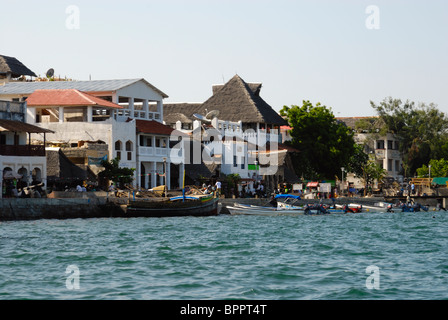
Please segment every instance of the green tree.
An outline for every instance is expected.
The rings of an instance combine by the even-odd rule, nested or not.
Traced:
[[[395,134],[399,141],[399,149],[403,156],[403,166],[406,170],[408,175],[413,175],[419,167],[428,162],[431,158],[438,159],[442,157],[448,157],[448,138],[447,134],[448,126],[448,119],[444,113],[438,110],[435,104],[428,104],[421,103],[417,105],[413,102],[409,101],[403,102],[399,99],[394,99],[390,97],[377,104],[371,101],[371,105],[376,111],[378,115],[384,122],[385,127],[387,131]]]
[[[365,151],[364,145],[360,145],[356,144],[352,155],[349,160],[348,165],[347,171],[355,174],[356,177],[358,177],[362,178],[364,174],[364,170],[367,165],[369,160],[369,156],[368,155]]]
[[[99,173],[99,178],[107,179],[114,182],[114,184],[121,188],[126,184],[131,183],[133,179],[135,168],[125,168],[119,167],[119,159],[115,158],[110,161],[101,160],[101,165],[106,169]]]
[[[434,159],[433,159],[429,161],[429,165],[431,166],[431,177],[448,177],[448,161],[443,158],[438,160]],[[419,177],[429,177],[429,168],[430,167],[425,164],[424,165],[416,170],[418,178]]]
[[[300,151],[294,161],[296,172],[300,175],[310,178],[331,178],[341,175],[340,167],[347,167],[351,157],[355,149],[355,143],[353,139],[353,132],[342,123],[338,122],[329,108],[318,103],[314,107],[310,101],[303,101],[302,106],[293,105],[292,107],[284,106],[280,113],[281,115],[286,117],[289,123],[292,127],[291,133],[292,141],[292,145]]]
[[[369,185],[370,187],[374,182],[377,179],[378,183],[382,183],[383,178],[387,175],[387,170],[383,169],[381,165],[372,160],[369,160],[363,167],[363,174],[362,178],[365,184],[364,194],[365,196]]]

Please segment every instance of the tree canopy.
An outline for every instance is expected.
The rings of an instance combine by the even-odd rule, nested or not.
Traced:
[[[341,167],[347,167],[351,157],[355,150],[355,143],[353,137],[353,133],[345,124],[338,122],[329,108],[318,103],[314,106],[310,101],[303,101],[302,106],[294,105],[290,107],[284,106],[280,112],[281,115],[286,117],[292,129],[290,133],[292,138],[291,144],[300,151],[294,162],[298,174],[308,178],[332,178],[335,176],[342,176]]]
[[[430,159],[439,159],[443,157],[448,158],[448,119],[444,113],[438,110],[435,104],[426,104],[422,103],[418,104],[410,101],[403,102],[399,99],[394,99],[390,97],[377,104],[371,101],[371,105],[375,110],[384,123],[385,129],[389,132],[394,133],[399,141],[399,149],[403,156],[403,166],[408,176],[414,175],[417,169],[423,165],[428,163]]]

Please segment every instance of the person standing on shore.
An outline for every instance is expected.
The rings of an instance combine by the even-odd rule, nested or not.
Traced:
[[[215,184],[216,189],[216,193],[217,197],[219,197],[221,193],[221,182],[218,180]]]

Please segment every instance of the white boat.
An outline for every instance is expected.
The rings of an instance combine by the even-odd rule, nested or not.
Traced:
[[[227,208],[232,215],[261,215],[266,216],[289,215],[301,215],[305,214],[305,210],[283,209],[279,209],[272,207],[273,208],[265,207],[261,207],[257,208],[251,207],[244,208],[242,207],[235,206],[231,207],[227,207]]]
[[[371,205],[367,205],[352,203],[348,204],[349,208],[361,208],[362,213],[363,212],[397,212],[400,208],[393,207],[392,204],[383,202],[379,202],[372,206]]]

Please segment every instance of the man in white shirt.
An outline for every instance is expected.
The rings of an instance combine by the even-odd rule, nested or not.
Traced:
[[[219,197],[219,196],[221,193],[221,182],[219,181],[218,180],[215,184],[217,197]]]

